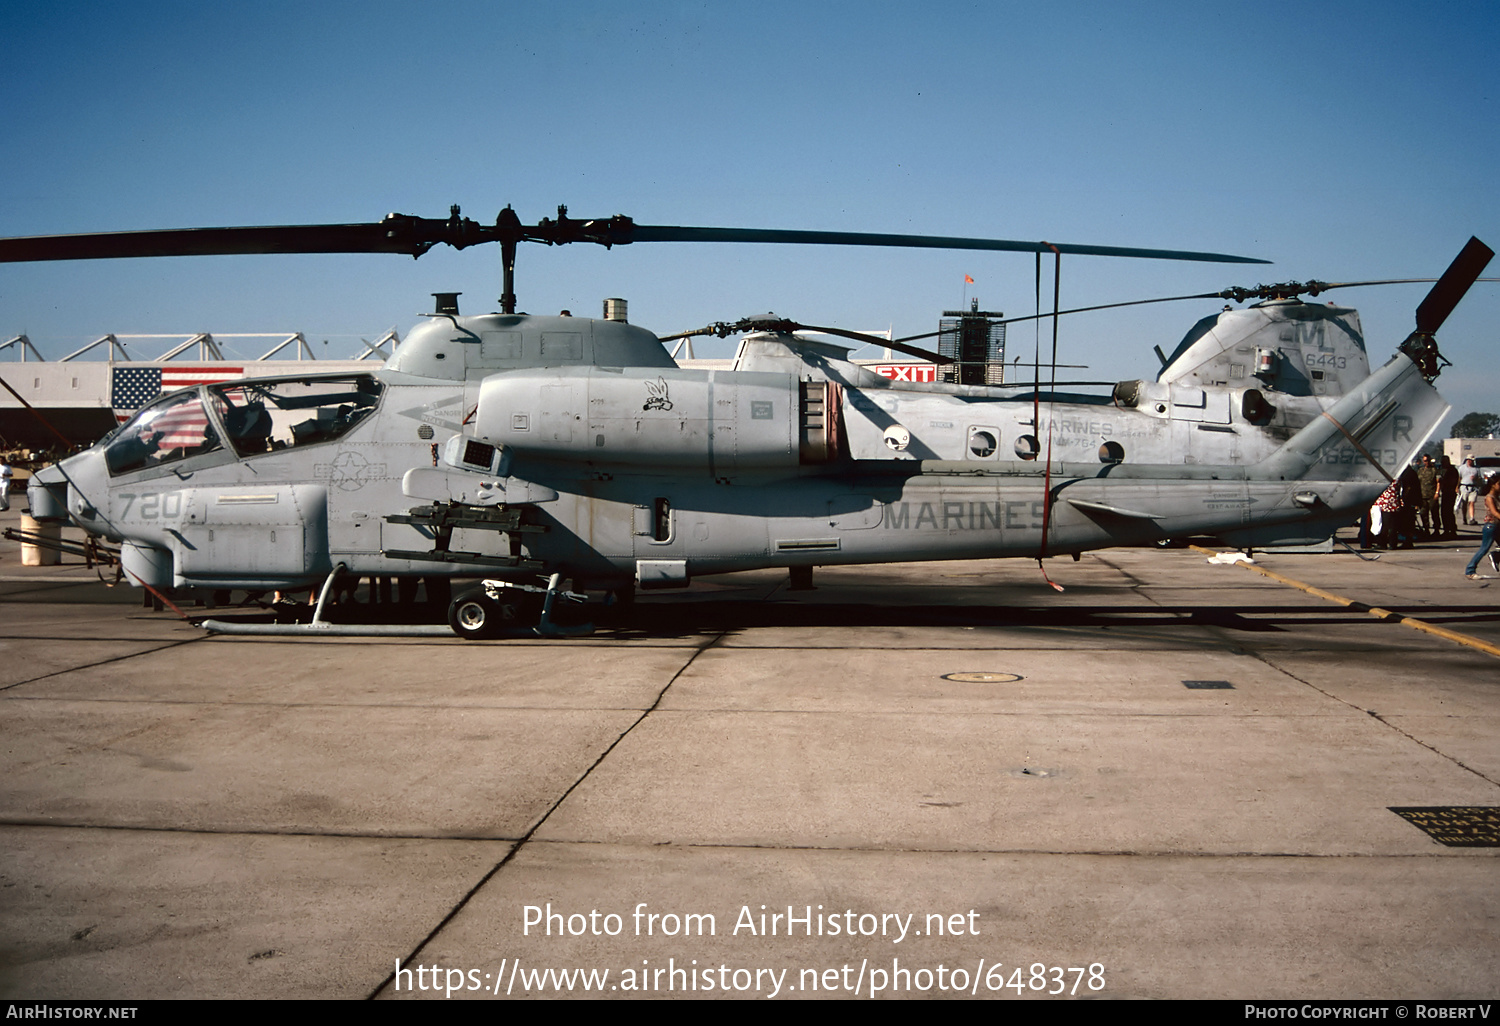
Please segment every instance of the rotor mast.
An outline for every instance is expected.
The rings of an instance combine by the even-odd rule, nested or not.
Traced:
[[[500,299],[502,312],[506,314],[515,314],[517,299],[514,289],[514,272],[518,244],[523,234],[522,226],[518,217],[511,206],[507,205],[497,217],[496,228],[501,244],[502,256],[503,290]]]

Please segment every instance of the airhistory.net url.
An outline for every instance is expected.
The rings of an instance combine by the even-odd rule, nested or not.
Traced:
[[[542,993],[637,993],[650,994],[731,992],[773,998],[785,993],[835,992],[855,997],[932,992],[1003,995],[1008,991],[1059,996],[1102,991],[1106,983],[1102,963],[1064,968],[1035,963],[1025,968],[980,960],[973,970],[939,963],[936,968],[903,966],[899,957],[893,957],[889,966],[871,966],[869,960],[822,969],[806,968],[799,970],[698,965],[696,958],[680,965],[673,956],[662,965],[643,964],[621,970],[522,965],[521,959],[502,959],[497,972],[422,965],[403,967],[398,959],[394,980],[396,992],[442,994],[446,999],[458,994],[508,996]]]

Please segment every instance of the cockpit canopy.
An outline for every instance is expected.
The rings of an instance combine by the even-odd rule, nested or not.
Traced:
[[[215,451],[222,447],[219,435],[207,416],[200,391],[196,389],[170,395],[144,408],[116,433],[106,449],[105,458],[110,474],[116,476]]]
[[[375,409],[384,386],[370,374],[346,376],[249,381],[182,391],[160,398],[146,407],[115,433],[105,449],[105,460],[112,477],[223,450],[226,444],[241,458],[334,440],[351,430]]]

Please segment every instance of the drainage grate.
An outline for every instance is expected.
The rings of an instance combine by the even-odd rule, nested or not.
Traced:
[[[1182,682],[1185,687],[1189,689],[1234,689],[1234,685],[1226,680],[1183,680]]]
[[[1457,847],[1500,847],[1500,807],[1449,806],[1445,807],[1389,807],[1392,811],[1425,832],[1434,840],[1446,846]]]

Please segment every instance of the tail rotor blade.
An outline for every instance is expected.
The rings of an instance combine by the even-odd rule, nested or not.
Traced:
[[[1416,331],[1420,334],[1432,335],[1438,330],[1495,254],[1490,248],[1475,237],[1471,237],[1467,244],[1440,278],[1416,310]]]

